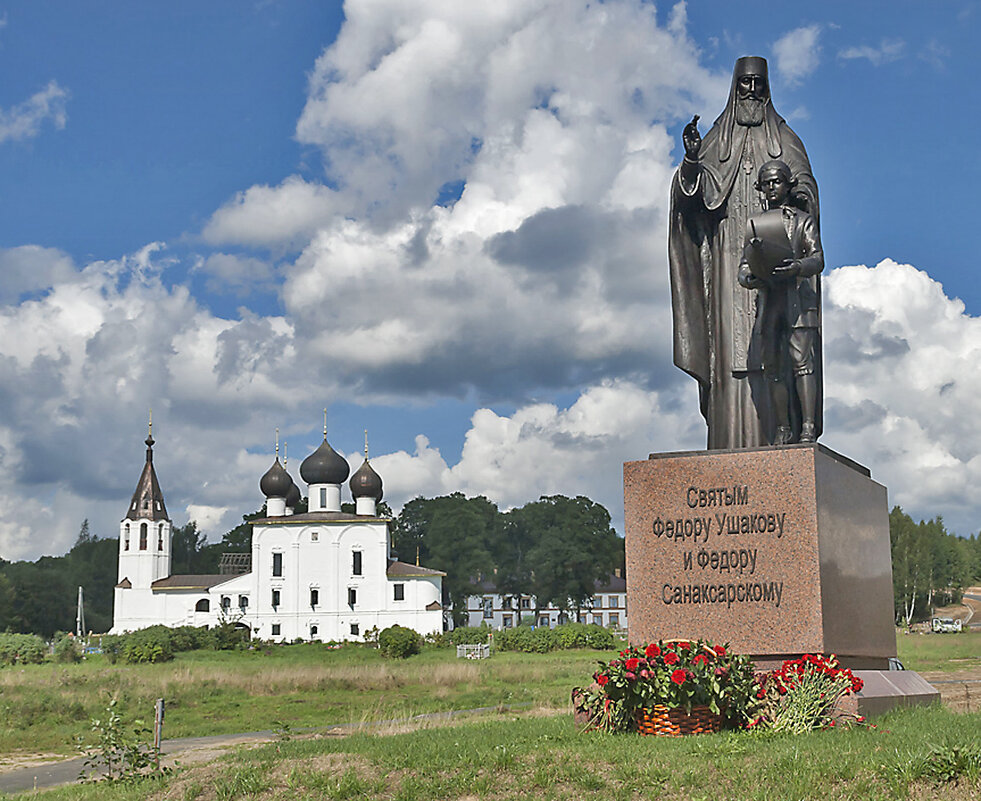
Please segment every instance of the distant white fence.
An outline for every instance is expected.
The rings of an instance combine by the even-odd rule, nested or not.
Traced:
[[[465,644],[463,645],[458,645],[456,654],[457,658],[478,659],[490,658],[490,644]]]

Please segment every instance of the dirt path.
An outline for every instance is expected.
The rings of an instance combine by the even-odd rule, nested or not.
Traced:
[[[13,793],[75,782],[85,767],[85,756],[72,759],[55,761],[36,761],[31,757],[25,767],[23,760],[15,769],[9,769],[6,765],[0,764],[0,793]],[[165,740],[162,746],[163,763],[172,765],[175,760],[188,764],[214,759],[224,751],[243,744],[266,742],[274,738],[274,733],[269,731],[232,735],[221,735],[208,737]]]
[[[955,619],[960,619],[965,626],[969,626],[976,629],[981,627],[981,587],[975,586],[964,589],[962,603],[935,609],[935,617],[949,617]]]
[[[941,695],[941,700],[943,704],[954,711],[961,712],[981,712],[981,668],[971,668],[954,672],[930,671],[923,671],[920,675],[937,688]]]

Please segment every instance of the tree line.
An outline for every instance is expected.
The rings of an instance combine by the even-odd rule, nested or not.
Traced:
[[[538,500],[503,513],[484,496],[469,498],[460,493],[430,499],[419,497],[407,503],[396,520],[392,539],[400,559],[439,569],[447,573],[443,581],[444,602],[452,605],[455,624],[466,622],[466,598],[483,590],[474,587],[473,581],[491,583],[499,594],[517,600],[522,596],[532,596],[540,609],[551,604],[561,609],[579,611],[594,594],[597,582],[605,583],[624,560],[623,541],[612,527],[607,509],[586,497],[544,496]]]
[[[585,497],[548,496],[503,513],[484,496],[470,498],[458,493],[435,498],[415,498],[394,518],[393,545],[399,559],[444,571],[444,602],[452,605],[458,623],[465,619],[466,598],[475,592],[474,581],[490,583],[505,597],[533,596],[540,608],[552,604],[571,611],[581,608],[593,594],[596,581],[605,581],[616,568],[624,566],[623,541],[613,530],[607,509]],[[118,538],[93,535],[87,520],[82,523],[77,540],[67,554],[58,557],[44,556],[33,562],[8,562],[0,559],[0,631],[35,633],[48,637],[74,628],[78,586],[84,587],[86,620],[90,631],[106,632],[112,624],[113,589],[117,579]],[[897,505],[889,516],[896,618],[897,624],[907,624],[929,617],[935,607],[959,601],[964,588],[981,581],[981,536],[960,537],[946,531],[941,516],[917,523]],[[222,553],[250,552],[252,521],[266,515],[264,508],[248,514],[217,542],[209,543],[193,521],[172,530],[172,574],[217,574]],[[378,514],[393,516],[383,502]],[[353,505],[344,504],[344,511],[354,512]]]
[[[960,602],[964,588],[981,580],[981,536],[960,537],[947,531],[940,516],[917,523],[897,505],[891,510],[889,518],[896,622],[902,626],[931,616],[935,607]]]

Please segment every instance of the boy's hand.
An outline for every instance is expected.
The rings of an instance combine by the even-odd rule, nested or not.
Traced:
[[[748,263],[744,262],[740,265],[737,277],[739,284],[747,289],[757,289],[763,286],[765,282],[753,274],[750,269]]]
[[[773,268],[773,275],[780,277],[794,277],[800,275],[800,261],[795,259],[788,259]]]

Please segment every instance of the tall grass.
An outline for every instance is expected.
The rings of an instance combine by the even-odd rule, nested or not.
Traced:
[[[71,754],[73,737],[88,735],[89,722],[104,708],[108,697],[117,696],[119,710],[127,720],[152,718],[153,701],[162,696],[167,702],[165,738],[269,730],[278,725],[299,729],[340,723],[407,720],[418,714],[481,707],[524,705],[566,710],[571,687],[585,683],[600,659],[611,659],[613,652],[563,651],[547,654],[497,653],[488,661],[457,660],[452,650],[428,650],[407,660],[386,661],[375,651],[354,646],[331,651],[316,643],[245,652],[187,651],[166,664],[110,665],[98,656],[79,664],[19,665],[0,669],[0,755],[48,752]],[[910,669],[926,670],[977,666],[981,660],[981,633],[956,635],[899,635],[899,655]]]
[[[151,717],[154,700],[162,696],[167,702],[165,737],[170,738],[272,729],[275,722],[297,728],[361,721],[398,719],[429,712],[522,703],[565,708],[570,688],[590,675],[597,659],[611,655],[590,651],[535,655],[504,652],[484,661],[457,660],[451,650],[432,650],[407,660],[386,661],[375,651],[353,646],[334,651],[310,644],[255,652],[188,652],[164,664],[110,665],[97,657],[79,665],[34,665],[0,670],[0,754],[29,751],[70,752],[72,738],[87,733],[89,721],[105,706],[107,697],[116,696],[120,712],[128,719]]]

